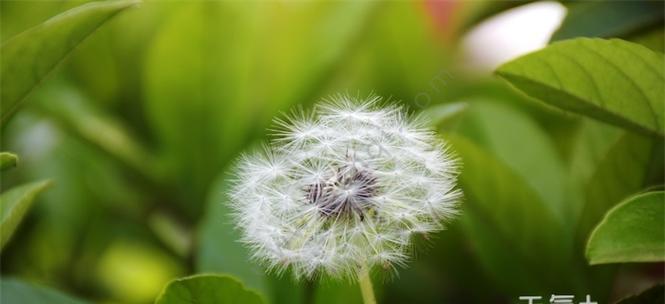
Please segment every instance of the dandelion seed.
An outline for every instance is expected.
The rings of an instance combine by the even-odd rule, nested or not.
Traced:
[[[238,163],[235,183],[230,192],[234,216],[243,235],[242,241],[249,246],[254,258],[263,262],[271,269],[281,272],[290,267],[296,276],[310,278],[318,274],[353,277],[361,268],[369,269],[375,266],[386,267],[404,264],[408,258],[408,250],[412,235],[431,233],[443,229],[443,224],[457,213],[456,204],[462,195],[455,187],[458,163],[447,152],[445,143],[430,130],[422,120],[405,115],[402,109],[396,106],[381,106],[377,97],[355,102],[346,97],[338,97],[316,106],[312,113],[299,112],[290,118],[276,122],[275,138],[261,152],[245,155]]]

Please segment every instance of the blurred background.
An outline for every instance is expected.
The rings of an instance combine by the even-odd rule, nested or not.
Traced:
[[[78,297],[102,303],[151,303],[167,281],[188,274],[214,272],[231,273],[275,303],[360,303],[358,287],[341,281],[297,283],[288,276],[267,275],[248,259],[229,220],[225,202],[227,167],[240,152],[264,140],[272,119],[298,104],[308,108],[321,99],[339,92],[362,97],[375,94],[405,105],[411,112],[430,114],[442,136],[452,139],[453,149],[465,162],[460,184],[465,193],[463,216],[438,235],[417,241],[414,260],[395,274],[377,272],[375,282],[380,303],[516,303],[520,295],[539,295],[548,300],[551,294],[590,295],[601,304],[647,288],[663,279],[663,264],[587,266],[583,248],[587,235],[609,207],[594,208],[599,200],[617,202],[629,194],[662,182],[662,144],[573,114],[563,112],[526,97],[492,74],[497,65],[558,40],[581,36],[616,37],[640,43],[656,51],[663,51],[663,2],[446,1],[146,1],[109,21],[81,44],[26,101],[25,106],[2,131],[1,149],[15,152],[22,157],[18,168],[2,173],[2,190],[30,180],[51,179],[55,184],[42,194],[2,254],[2,274],[57,288]],[[0,2],[1,42],[83,2],[79,1],[4,1]],[[638,162],[640,179],[608,188],[608,184]],[[611,165],[602,163],[607,153],[618,153],[621,160]],[[618,140],[631,151],[617,151]]]

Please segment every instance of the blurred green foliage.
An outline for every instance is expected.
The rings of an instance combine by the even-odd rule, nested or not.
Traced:
[[[663,10],[653,9],[655,2],[607,2],[588,4],[565,1],[569,13],[551,40],[564,40],[539,52],[516,59],[498,70],[514,87],[495,76],[468,72],[461,47],[464,34],[485,19],[530,1],[360,1],[146,1],[128,9],[133,2],[96,3],[90,16],[80,7],[85,1],[0,1],[0,38],[2,45],[2,122],[0,151],[10,151],[22,159],[17,168],[2,171],[2,301],[9,303],[79,303],[60,292],[99,303],[152,303],[163,289],[160,303],[176,303],[182,295],[205,294],[210,301],[246,292],[271,303],[359,303],[361,299],[357,285],[326,279],[298,283],[288,275],[269,274],[249,259],[250,253],[239,243],[226,206],[227,168],[240,153],[264,141],[272,119],[295,107],[307,108],[320,99],[340,92],[355,96],[382,95],[414,112],[427,114],[464,164],[459,183],[465,194],[461,217],[438,235],[416,240],[414,261],[394,272],[376,270],[373,277],[379,303],[516,303],[519,295],[590,294],[600,304],[641,290],[640,282],[663,282],[662,264],[589,266],[585,256],[588,236],[610,208],[645,188],[663,188],[663,53]],[[235,277],[193,276],[167,283],[176,278],[199,273],[221,273]],[[33,54],[15,46],[22,42],[40,51]],[[627,41],[575,39],[581,37],[621,38]],[[73,8],[65,17],[42,23],[49,18]],[[551,59],[554,72],[540,65]],[[10,120],[13,104],[23,104]],[[33,200],[43,190],[45,178],[54,183]],[[564,54],[582,62],[563,62]],[[19,206],[20,214],[5,211]]]

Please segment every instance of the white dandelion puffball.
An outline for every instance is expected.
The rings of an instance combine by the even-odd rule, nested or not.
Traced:
[[[380,265],[386,267],[404,263],[408,257],[411,237],[415,234],[425,234],[443,229],[443,222],[456,214],[456,203],[462,194],[455,188],[457,172],[456,160],[447,154],[445,143],[430,130],[422,119],[409,116],[398,106],[380,106],[378,97],[356,102],[347,97],[340,96],[317,105],[312,113],[299,112],[287,119],[277,121],[273,140],[260,152],[243,156],[237,164],[235,182],[229,194],[237,226],[243,234],[242,241],[248,245],[254,257],[279,273],[290,267],[297,277],[309,277],[324,273],[334,276],[352,276],[359,268]]]

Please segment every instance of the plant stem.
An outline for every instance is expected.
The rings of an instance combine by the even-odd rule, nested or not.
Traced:
[[[368,269],[366,265],[362,265],[358,272],[358,279],[363,299],[364,304],[376,304],[376,301],[371,280]]]

